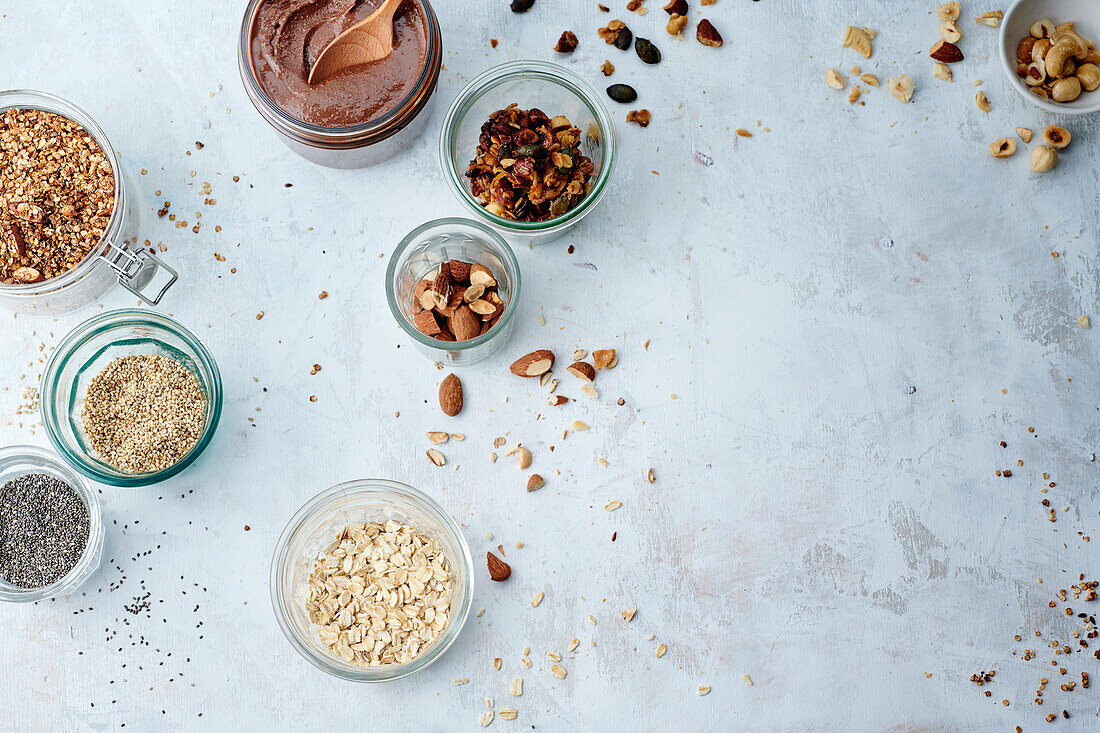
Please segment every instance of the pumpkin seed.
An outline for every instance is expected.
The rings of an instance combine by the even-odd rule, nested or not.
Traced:
[[[541,145],[533,143],[529,143],[519,146],[515,151],[515,155],[521,157],[539,157],[545,155],[545,150]]]
[[[661,55],[658,49],[648,40],[640,37],[635,40],[635,49],[637,54],[642,61],[648,64],[655,64],[659,63],[661,59]]]
[[[633,34],[625,25],[620,31],[614,42],[614,45],[621,50],[625,50],[629,48],[632,40],[633,40]]]
[[[608,86],[606,90],[609,97],[613,100],[620,103],[630,103],[636,100],[638,95],[634,88],[626,84],[619,83]]]
[[[555,199],[550,206],[550,213],[552,217],[557,217],[566,213],[570,208],[569,198],[567,194],[563,194]]]

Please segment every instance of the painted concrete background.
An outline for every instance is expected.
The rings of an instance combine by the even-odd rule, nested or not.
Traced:
[[[617,4],[607,16],[591,0],[539,0],[527,15],[513,15],[503,0],[438,4],[447,53],[428,133],[402,157],[363,172],[314,168],[283,148],[243,95],[234,54],[243,2],[8,3],[0,16],[2,85],[54,91],[85,107],[111,136],[136,184],[147,236],[182,275],[162,307],[204,337],[222,367],[227,399],[219,433],[201,461],[173,480],[141,491],[104,490],[106,562],[81,595],[36,606],[1,608],[2,730],[288,729],[475,730],[486,699],[520,713],[493,730],[1011,731],[1044,729],[1095,730],[1100,696],[1078,682],[1082,670],[1100,680],[1100,663],[1071,636],[1097,603],[1048,603],[1079,578],[1100,572],[1099,331],[1076,324],[1082,314],[1100,323],[1097,119],[1055,119],[1026,104],[1008,85],[995,54],[996,32],[971,20],[997,5],[963,3],[964,54],[953,84],[934,79],[926,50],[937,38],[936,2],[721,0],[704,12],[727,39],[721,50],[668,38],[658,0],[642,18]],[[606,57],[654,115],[647,130],[619,121],[620,168],[601,208],[564,240],[518,253],[526,286],[513,339],[499,356],[461,372],[468,402],[460,418],[445,420],[434,402],[441,370],[413,350],[387,311],[382,284],[387,255],[406,232],[432,217],[462,213],[440,176],[436,137],[448,102],[476,72],[517,57],[557,60],[604,87],[598,68]],[[390,686],[359,687],[324,676],[295,655],[275,624],[268,597],[268,564],[278,532],[303,501],[334,483],[361,476],[388,476],[428,490],[461,522],[476,557],[502,543],[515,573],[506,584],[490,584],[479,559],[475,611],[456,645],[432,669]],[[82,319],[135,301],[117,288],[96,304],[59,318],[2,317],[0,443],[47,443],[36,416],[16,414],[49,349]],[[578,403],[551,414],[540,388],[508,374],[510,360],[534,348],[553,348],[563,359],[575,348],[618,348],[620,365],[597,379],[598,400],[585,399],[568,374],[560,388]],[[1021,125],[1038,130],[1058,120],[1074,138],[1054,172],[1032,175],[1025,146],[1009,161],[992,160],[986,145]],[[903,72],[917,80],[911,105],[871,87],[856,105],[824,84],[825,69],[857,65],[884,80]],[[653,68],[601,42],[594,30],[616,16],[660,46],[665,60]],[[530,445],[547,488],[530,496],[513,461],[488,462],[494,437]],[[425,430],[463,431],[441,470],[425,460]],[[848,23],[879,31],[870,61],[839,45]],[[199,235],[154,215],[166,198],[183,220],[203,211]],[[561,58],[550,49],[566,28],[582,39],[575,55]],[[552,677],[546,651],[561,651],[568,678]],[[592,429],[560,441],[560,430],[577,418]],[[974,105],[976,79],[993,105],[988,115]],[[995,680],[978,688],[968,678],[993,668]],[[511,678],[524,678],[523,697],[507,694]],[[1052,641],[1082,651],[1053,657]],[[1044,705],[1031,702],[1045,675]]]

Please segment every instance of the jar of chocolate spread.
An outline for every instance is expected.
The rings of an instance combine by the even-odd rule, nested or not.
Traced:
[[[245,90],[260,114],[298,155],[321,165],[339,168],[359,168],[381,162],[404,150],[419,136],[427,122],[441,66],[442,40],[436,16],[428,0],[403,0],[394,17],[393,52],[384,59],[349,69],[319,84],[308,84],[310,68],[321,52],[337,35],[374,12],[382,0],[250,0],[245,12],[239,40],[238,59]]]

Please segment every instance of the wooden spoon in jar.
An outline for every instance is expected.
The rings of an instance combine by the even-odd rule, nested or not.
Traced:
[[[307,82],[312,85],[322,82],[349,68],[385,58],[391,54],[393,49],[393,17],[402,0],[384,0],[380,6],[366,18],[341,33],[324,48],[312,66]]]

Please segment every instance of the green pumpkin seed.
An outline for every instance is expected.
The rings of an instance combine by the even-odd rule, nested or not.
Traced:
[[[613,100],[620,103],[630,103],[636,100],[638,95],[635,89],[629,85],[620,83],[611,85],[607,87],[606,91],[609,97]]]
[[[649,40],[640,37],[635,40],[635,49],[637,54],[642,61],[648,64],[655,64],[659,63],[661,59],[661,55],[656,46],[652,44]]]
[[[519,146],[515,151],[515,155],[521,157],[540,157],[544,155],[546,151],[540,144],[530,143]]]
[[[552,217],[557,217],[566,213],[570,208],[570,204],[568,194],[563,194],[555,199],[550,206],[550,213]]]

